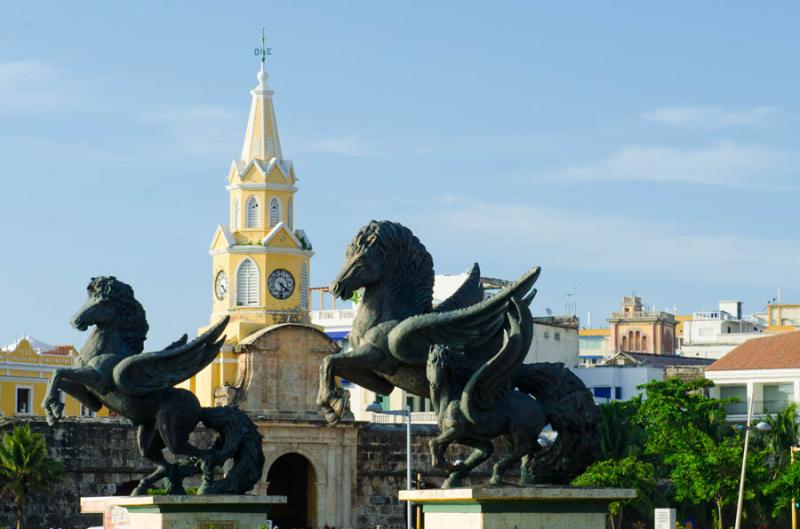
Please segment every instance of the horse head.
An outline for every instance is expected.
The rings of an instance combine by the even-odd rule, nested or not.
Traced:
[[[444,375],[449,366],[450,349],[446,346],[437,344],[430,347],[426,367],[426,376],[431,386],[440,386],[444,381]]]
[[[418,238],[407,228],[396,222],[374,220],[360,229],[346,251],[344,266],[330,287],[334,295],[343,299],[350,299],[355,291],[362,287],[367,288],[382,282],[387,282],[391,285],[393,294],[402,300],[407,298],[414,306],[415,312],[427,312],[431,310],[434,273],[432,258]]]
[[[95,325],[99,331],[113,327],[122,334],[122,338],[132,353],[137,353],[142,351],[148,328],[144,310],[134,296],[133,289],[128,285],[112,276],[99,276],[91,279],[87,287],[88,299],[73,317],[71,321],[72,326],[79,330],[84,331],[91,325]]]

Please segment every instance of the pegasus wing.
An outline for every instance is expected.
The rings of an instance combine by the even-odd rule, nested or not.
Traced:
[[[457,290],[450,296],[435,307],[433,312],[445,312],[462,308],[465,308],[482,301],[484,292],[480,278],[480,269],[478,263],[474,263],[469,272],[467,278]]]
[[[220,337],[230,318],[226,317],[197,338],[187,343],[185,336],[162,351],[142,353],[125,358],[116,365],[113,372],[114,383],[121,392],[133,395],[144,395],[171,387],[195,375],[212,362],[216,357],[225,339]]]
[[[472,374],[462,392],[460,407],[466,418],[474,424],[480,423],[487,413],[491,413],[496,401],[505,397],[508,392],[513,390],[511,374],[521,365],[530,347],[533,333],[533,323],[530,311],[526,303],[512,297],[506,316],[508,325],[504,332],[503,344],[498,352]]]
[[[426,364],[429,348],[434,344],[445,345],[455,350],[472,351],[491,343],[495,343],[497,338],[502,336],[501,331],[506,321],[506,314],[512,296],[529,304],[536,292],[532,288],[540,272],[540,267],[535,267],[496,295],[466,308],[443,312],[427,313],[410,317],[402,321],[392,329],[388,336],[389,351],[396,359],[404,363],[421,366]]]

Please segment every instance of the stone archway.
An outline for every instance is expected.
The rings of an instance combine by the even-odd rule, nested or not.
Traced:
[[[279,528],[303,528],[316,525],[317,498],[316,475],[312,463],[304,456],[295,452],[291,452],[278,457],[271,465],[267,473],[267,495],[287,495],[287,504],[274,507],[270,517]]]

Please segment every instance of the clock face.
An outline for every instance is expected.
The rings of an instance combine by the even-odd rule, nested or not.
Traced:
[[[270,275],[268,279],[268,288],[271,295],[277,299],[284,300],[291,296],[294,290],[295,285],[295,281],[291,273],[284,269],[275,269]]]
[[[224,300],[227,294],[228,290],[228,276],[224,270],[217,273],[215,281],[214,289],[217,300],[222,301]]]

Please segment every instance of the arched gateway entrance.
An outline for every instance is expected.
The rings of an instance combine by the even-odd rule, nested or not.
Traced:
[[[287,495],[287,504],[273,507],[271,517],[274,523],[282,529],[306,528],[315,525],[317,500],[316,495],[316,477],[312,464],[303,456],[296,453],[288,453],[276,459],[269,469],[267,476],[268,486],[267,495]]]

